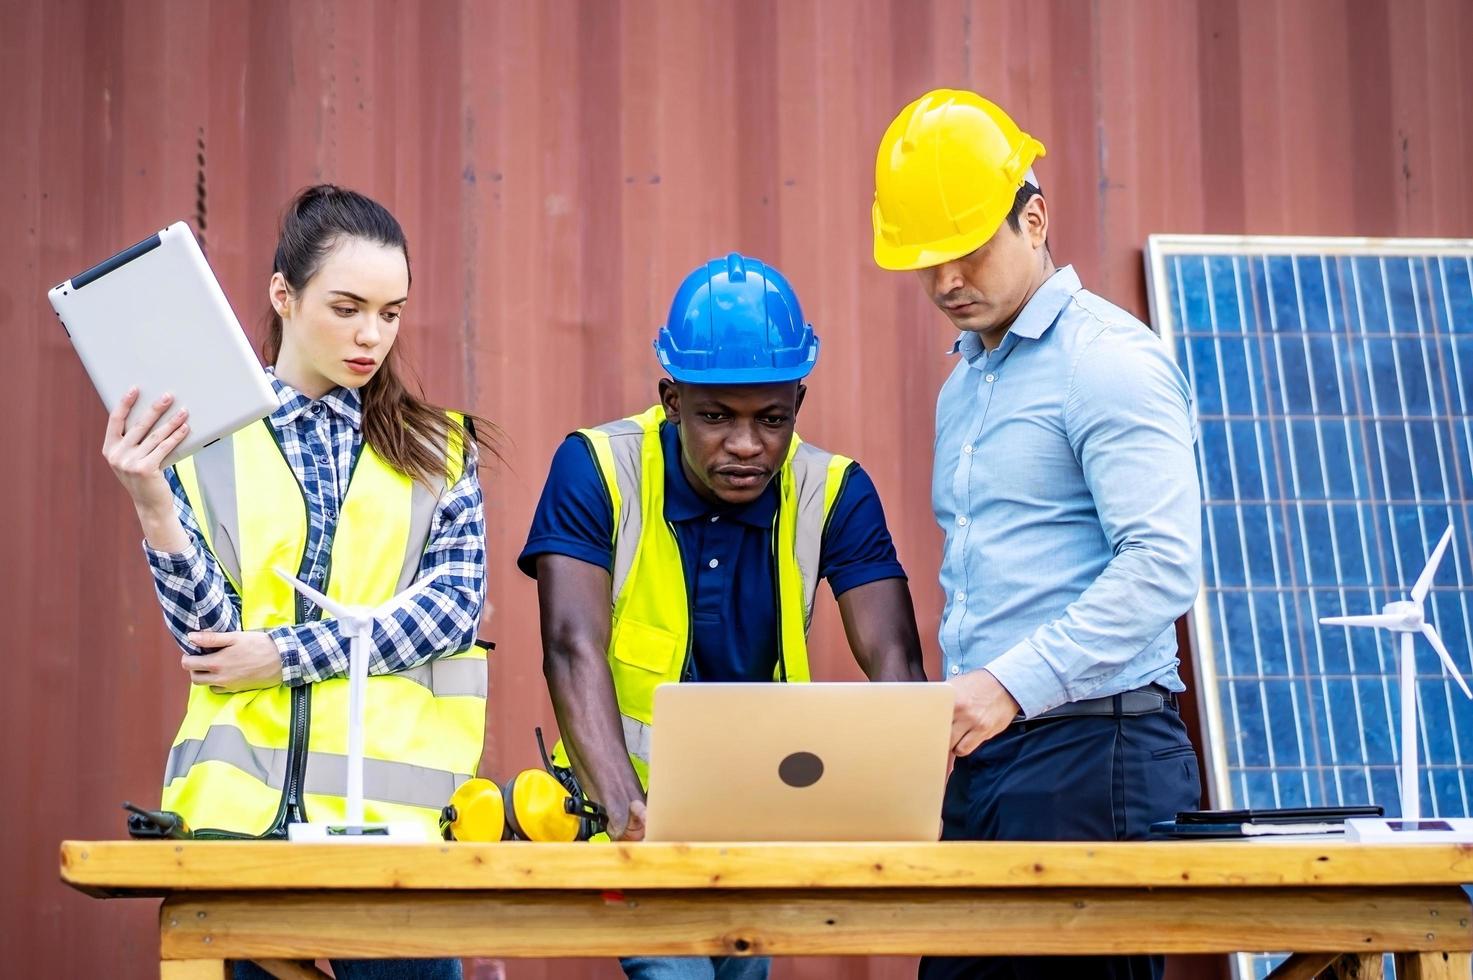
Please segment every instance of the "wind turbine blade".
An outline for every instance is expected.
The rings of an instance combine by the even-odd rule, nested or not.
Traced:
[[[410,586],[375,609],[372,613],[373,619],[381,619],[390,615],[406,606],[426,590],[434,582],[448,573],[448,569],[439,569],[414,582]]]
[[[275,567],[273,571],[297,591],[309,599],[320,608],[327,612],[340,621],[349,621],[354,619],[353,611],[329,599],[324,595],[301,581],[297,578],[279,567]]]
[[[1437,652],[1447,670],[1457,682],[1466,697],[1473,699],[1473,693],[1458,670],[1450,654],[1434,628],[1429,624],[1423,624],[1421,631]]]
[[[1318,620],[1321,625],[1338,625],[1342,626],[1391,628],[1402,624],[1404,618],[1396,615],[1378,614],[1359,615],[1332,617],[1325,617]]]
[[[1411,591],[1411,599],[1415,602],[1423,602],[1430,588],[1443,555],[1451,539],[1453,528],[1450,524],[1433,552],[1420,576]]]

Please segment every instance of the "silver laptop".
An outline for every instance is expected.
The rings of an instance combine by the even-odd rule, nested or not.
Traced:
[[[948,762],[954,690],[945,683],[685,684],[664,684],[655,691],[646,839],[662,841],[933,841],[939,838],[941,805]]]

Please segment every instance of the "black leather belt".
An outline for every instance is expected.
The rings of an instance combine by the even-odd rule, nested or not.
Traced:
[[[1109,696],[1066,703],[1029,718],[1017,717],[1012,726],[1026,725],[1066,718],[1092,716],[1121,717],[1146,715],[1159,712],[1168,707],[1174,710],[1178,707],[1177,694],[1155,684]]]

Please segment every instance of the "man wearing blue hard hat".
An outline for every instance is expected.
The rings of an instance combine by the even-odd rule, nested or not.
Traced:
[[[665,682],[808,681],[806,634],[819,579],[826,579],[837,600],[855,659],[871,680],[925,680],[912,603],[874,485],[856,462],[801,441],[793,431],[820,345],[790,285],[776,269],[735,253],[696,268],[681,284],[654,347],[668,376],[659,383],[660,403],[638,415],[576,432],[557,451],[518,567],[538,580],[545,670],[563,739],[554,762],[574,767],[586,793],[609,811],[608,834],[615,840],[641,840],[654,689]],[[769,961],[757,958],[641,958],[622,961],[630,978],[765,978]]]

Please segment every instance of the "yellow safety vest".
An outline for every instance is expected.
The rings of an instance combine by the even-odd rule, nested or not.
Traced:
[[[287,822],[342,820],[345,816],[348,680],[343,679],[220,695],[201,685],[192,686],[186,714],[172,746],[164,780],[163,807],[181,813],[190,826],[253,836],[283,834]],[[456,787],[475,773],[483,745],[487,675],[486,651],[475,646],[396,674],[369,676],[365,706],[364,814],[367,821],[419,821],[436,837],[438,813]],[[208,546],[240,596],[243,630],[263,630],[301,622],[304,603],[273,570],[279,566],[303,578],[308,520],[303,492],[267,419],[213,444],[175,467]],[[418,571],[439,497],[457,481],[464,467],[460,433],[451,430],[444,483],[434,492],[389,465],[365,444],[354,467],[331,546],[325,594],[344,604],[376,606],[411,584]]]
[[[674,529],[664,516],[665,459],[659,432],[666,421],[663,406],[658,405],[639,415],[578,432],[591,449],[609,497],[613,519],[612,626],[608,655],[628,751],[642,783],[647,781],[654,689],[660,684],[688,679],[692,646],[689,600],[683,563]],[[806,642],[816,590],[824,529],[853,461],[803,442],[796,436],[778,476],[779,501],[772,529],[772,552],[777,593],[778,660],[774,680],[804,682],[810,679]],[[568,759],[560,742],[553,761],[566,767]]]

